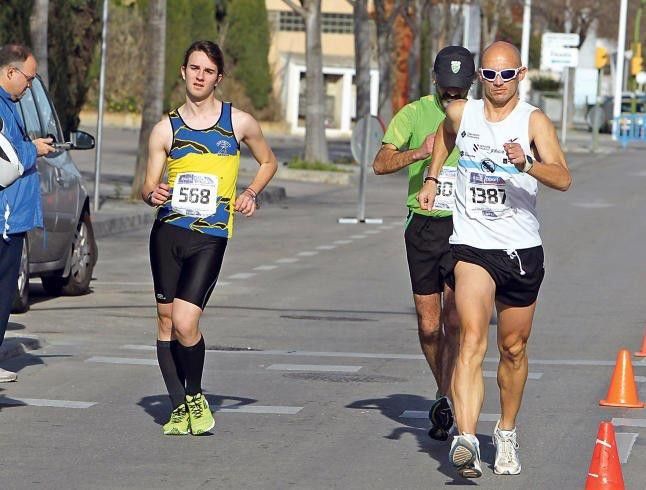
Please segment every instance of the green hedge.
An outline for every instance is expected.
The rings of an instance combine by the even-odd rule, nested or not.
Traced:
[[[225,51],[234,64],[233,75],[245,88],[246,94],[250,99],[255,108],[260,109],[266,107],[269,101],[272,83],[268,60],[268,53],[270,42],[268,18],[264,0],[235,0],[230,3],[227,10],[228,30],[225,45]]]

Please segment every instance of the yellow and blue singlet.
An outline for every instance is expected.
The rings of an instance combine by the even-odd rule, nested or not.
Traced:
[[[171,197],[157,210],[157,220],[208,235],[228,238],[232,237],[235,194],[240,158],[239,144],[233,131],[231,114],[232,108],[231,103],[223,102],[219,119],[211,128],[200,130],[190,128],[181,117],[176,109],[169,113],[173,134],[173,140],[167,160],[168,183],[171,188]],[[171,208],[172,191],[177,174],[191,172],[216,175],[218,179],[217,207],[215,213],[206,217],[191,217],[176,212]]]

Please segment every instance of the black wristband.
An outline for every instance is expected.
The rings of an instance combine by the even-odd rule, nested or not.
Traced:
[[[146,197],[145,201],[149,206],[153,206],[153,204],[151,200],[154,192],[154,190],[152,191],[150,191]]]
[[[436,183],[436,184],[440,184],[440,181],[435,177],[431,176],[427,176],[424,180],[424,184],[425,183],[429,181],[432,181]]]

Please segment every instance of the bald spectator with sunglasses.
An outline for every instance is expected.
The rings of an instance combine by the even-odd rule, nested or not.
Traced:
[[[518,99],[518,84],[526,75],[517,47],[505,42],[495,42],[484,51],[479,76],[485,97],[481,100],[455,101],[448,106],[446,118],[437,132],[427,179],[418,197],[422,209],[432,209],[435,198],[440,171],[445,160],[455,146],[460,152],[456,182],[456,199],[453,217],[454,228],[450,241],[455,264],[452,282],[460,325],[460,346],[451,388],[454,411],[459,433],[452,442],[449,459],[462,477],[475,478],[482,474],[476,427],[484,397],[482,365],[487,348],[489,320],[495,303],[498,321],[497,341],[500,355],[497,377],[500,392],[501,416],[494,429],[493,440],[496,450],[494,474],[520,474],[516,421],[528,372],[526,345],[530,334],[540,285],[544,276],[543,251],[536,211],[537,183],[565,192],[571,184],[571,177],[553,125],[542,111]]]

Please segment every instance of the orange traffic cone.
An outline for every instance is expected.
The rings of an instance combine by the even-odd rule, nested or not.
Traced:
[[[616,444],[614,426],[609,422],[602,421],[599,426],[598,433],[586,481],[585,490],[624,490],[625,488]]]
[[[639,352],[635,352],[634,355],[640,357],[646,357],[646,333],[645,331],[643,338],[641,350]]]
[[[639,398],[632,366],[631,361],[630,353],[626,348],[619,351],[615,367],[606,399],[599,402],[601,406],[608,406],[630,408],[643,408],[644,404]]]

